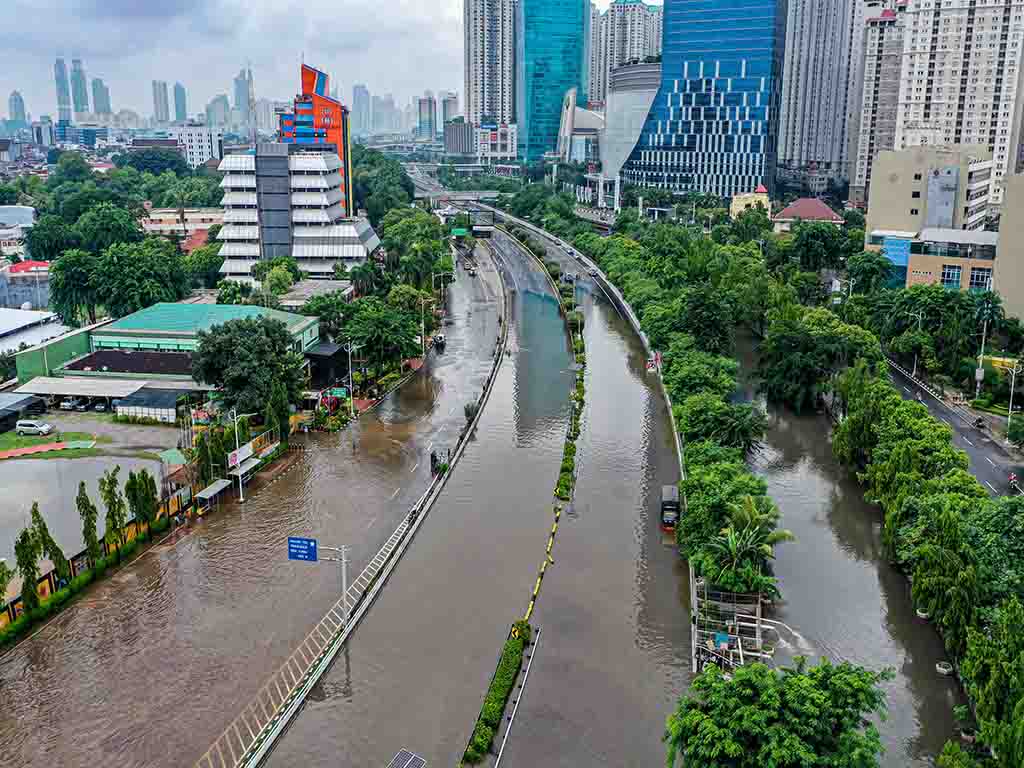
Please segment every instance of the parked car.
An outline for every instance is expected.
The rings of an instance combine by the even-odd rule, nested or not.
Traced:
[[[105,412],[107,409],[105,404],[103,401],[99,401],[94,405],[93,410],[96,412]]]
[[[68,410],[66,411],[76,410],[78,406],[81,402],[79,398],[69,397],[60,402],[60,410]]]
[[[74,407],[74,410],[82,412],[87,411],[89,407],[89,403],[88,399],[80,399]]]
[[[598,273],[597,269],[593,268],[591,268],[588,272],[588,273],[591,277],[595,277],[599,274]]]
[[[53,430],[53,425],[39,420],[19,420],[16,425],[16,432],[19,436],[26,435],[37,435],[44,436],[50,434]]]
[[[476,270],[471,268],[469,271],[469,275],[475,277],[476,275]]]

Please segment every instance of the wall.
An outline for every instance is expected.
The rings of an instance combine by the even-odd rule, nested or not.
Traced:
[[[90,347],[91,327],[83,328],[17,354],[15,358],[19,383],[23,384],[37,376],[51,376],[55,370],[72,359],[92,352]]]
[[[1006,315],[1024,318],[1024,175],[1013,175],[1004,178],[1004,200],[1000,226],[999,246],[997,253],[997,267],[994,285],[1003,300]]]

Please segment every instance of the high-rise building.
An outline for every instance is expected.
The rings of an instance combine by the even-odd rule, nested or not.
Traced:
[[[440,93],[440,103],[442,115],[441,122],[441,126],[452,120],[459,115],[458,98],[457,93],[450,91],[445,91]]]
[[[903,57],[895,142],[896,149],[920,145],[982,144],[993,152],[993,204],[1001,203],[1003,178],[1020,167],[1022,99],[1021,87],[1024,26],[1024,0],[984,3],[969,2],[939,5],[931,0],[908,0],[906,7]]]
[[[173,91],[174,95],[175,121],[183,123],[187,120],[188,115],[187,108],[187,95],[185,87],[178,81],[174,86]]]
[[[23,98],[19,91],[15,90],[9,95],[8,106],[8,111],[9,119],[14,122],[23,124],[27,121],[25,105]]]
[[[696,190],[726,197],[774,184],[777,144],[779,89],[785,31],[784,0],[734,0],[729,3],[708,3],[704,0],[665,0],[661,85],[638,141],[622,171],[626,181],[643,186],[657,186],[678,191]]]
[[[206,108],[206,124],[212,126],[223,126],[227,125],[229,116],[231,110],[229,101],[226,94],[220,94],[210,101]]]
[[[353,88],[352,113],[353,135],[366,136],[372,132],[371,96],[367,87],[363,84],[355,84]]]
[[[517,8],[516,41],[516,69],[517,73],[516,102],[518,130],[518,155],[529,162],[556,150],[563,98],[571,88],[576,88],[577,101],[585,103],[587,98],[590,34],[590,0],[519,0]]]
[[[224,224],[217,238],[223,243],[220,254],[225,259],[220,274],[229,279],[251,282],[253,268],[258,261],[283,256],[295,257],[301,270],[314,279],[332,279],[336,264],[348,269],[364,262],[379,245],[379,239],[366,219],[349,217],[345,212],[347,180],[342,159],[331,145],[297,143],[258,143],[254,152],[226,155],[218,167],[224,175]],[[313,93],[322,100],[330,97]]]
[[[63,58],[56,58],[54,67],[58,118],[58,122],[70,122],[72,118],[71,94],[68,77],[67,69]]]
[[[73,110],[76,115],[81,114],[89,113],[89,98],[86,76],[81,59],[72,59],[72,68],[70,77],[71,93],[73,106]]]
[[[851,113],[848,118],[849,154],[852,164],[850,176],[850,201],[861,206],[868,200],[874,160],[880,152],[894,149],[903,54],[904,14],[905,4],[897,2],[893,7],[883,9],[865,20],[858,77],[859,91],[853,95]]]
[[[417,115],[416,138],[422,140],[435,140],[437,133],[437,121],[436,123],[437,105],[436,100],[432,92],[428,90],[417,101]]]
[[[93,103],[93,110],[98,115],[108,115],[112,114],[109,89],[101,78],[93,78],[91,83]]]
[[[37,121],[32,123],[32,131],[33,143],[43,147],[51,147],[55,145],[56,141],[54,126],[49,117],[44,117]]]
[[[615,0],[603,14],[595,6],[591,6],[588,96],[591,102],[605,102],[610,71],[628,62],[640,62],[661,53],[662,7],[652,6],[638,0]]]
[[[167,81],[153,80],[152,85],[154,112],[153,111],[154,120],[159,124],[165,124],[169,122],[169,102]]]
[[[235,78],[233,82],[234,88],[234,101],[233,106],[238,112],[239,125],[244,127],[248,125],[249,119],[249,106],[250,92],[252,84],[252,74],[251,69],[243,68]]]
[[[472,125],[513,123],[516,118],[516,60],[515,29],[517,0],[464,0],[464,116]]]
[[[848,175],[846,160],[847,142],[847,99],[849,95],[852,35],[859,33],[854,23],[857,7],[863,0],[788,0],[780,114],[778,157],[779,177],[819,194],[830,181],[838,181]]]
[[[338,101],[328,96],[329,78],[327,74],[303,63],[301,70],[301,94],[295,97],[293,112],[280,114],[280,140],[284,143],[331,145],[340,162],[339,171],[341,178],[341,198],[332,201],[332,205],[337,205],[341,216],[350,216],[354,214],[354,200],[352,186],[351,143],[349,110]]]
[[[186,160],[191,168],[197,168],[212,159],[220,159],[223,154],[223,130],[219,127],[209,126],[199,122],[185,121],[180,125],[175,125],[169,129],[169,134],[176,139]]]

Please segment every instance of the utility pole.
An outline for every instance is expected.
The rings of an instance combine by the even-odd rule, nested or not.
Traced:
[[[244,414],[238,415],[237,408],[233,408],[231,412],[233,415],[233,428],[236,445],[236,455],[240,449],[238,434],[238,422],[240,419],[255,415],[256,414]],[[240,469],[241,465],[241,460],[239,466],[235,469],[239,469],[239,503],[245,503],[243,485],[243,474]]]
[[[425,334],[425,305],[428,303],[436,303],[436,300],[432,297],[428,298],[420,298],[421,310],[421,334],[422,354],[425,362],[426,353]]]
[[[1012,422],[1014,393],[1016,376],[1024,370],[1024,365],[1022,365],[1020,361],[1017,361],[1011,370],[1011,384],[1009,405],[1007,427],[1007,444],[1009,445],[1011,441],[1009,435]]]
[[[918,319],[918,332],[922,332],[923,314],[923,310],[916,312],[908,312],[907,314]],[[918,362],[918,354],[916,351],[915,354],[914,363],[911,377],[916,379],[917,366]]]
[[[354,418],[354,396],[353,381],[352,358],[352,352],[359,349],[361,345],[357,345],[350,341],[344,345],[344,347],[348,353],[349,373],[349,388],[350,410],[350,419]]]
[[[328,557],[322,558],[323,560],[340,563],[341,567],[342,603],[345,626],[348,626],[350,615],[347,594],[347,585],[348,545],[343,545],[340,547],[329,547],[323,546],[319,548],[322,550],[331,551],[339,553],[341,557]]]
[[[984,375],[984,369],[983,365],[985,342],[986,342],[988,317],[987,312],[983,322],[983,329],[981,345],[975,377],[976,379],[976,400],[980,395],[980,391]],[[986,287],[987,291],[991,291],[992,283],[992,277],[988,278]]]

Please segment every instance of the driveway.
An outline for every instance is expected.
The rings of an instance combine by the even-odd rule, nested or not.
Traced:
[[[146,426],[115,422],[111,414],[101,414],[86,412],[72,412],[50,411],[43,418],[54,425],[55,429],[64,432],[90,432],[97,436],[100,448],[115,450],[123,449],[134,450],[160,450],[176,447],[179,435],[179,429],[173,425],[163,426]]]

